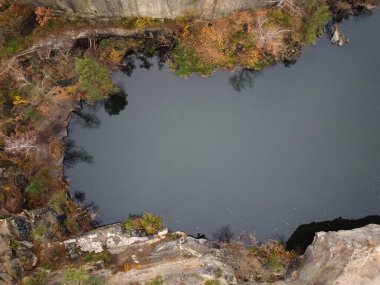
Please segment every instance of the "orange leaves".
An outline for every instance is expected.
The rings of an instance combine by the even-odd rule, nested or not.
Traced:
[[[42,27],[50,20],[52,16],[52,12],[51,8],[43,7],[37,7],[36,9],[35,7],[36,20],[41,27]]]

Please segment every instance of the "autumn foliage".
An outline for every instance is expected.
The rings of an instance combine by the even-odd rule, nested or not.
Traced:
[[[50,20],[52,16],[52,12],[51,8],[43,7],[37,7],[36,9],[35,7],[36,20],[38,24],[42,27],[43,26]]]

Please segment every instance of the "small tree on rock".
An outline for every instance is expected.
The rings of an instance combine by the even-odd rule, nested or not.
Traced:
[[[86,100],[91,102],[103,99],[111,94],[115,89],[110,75],[106,68],[97,62],[94,59],[88,58],[79,59],[79,58],[75,60],[75,67],[76,71],[79,75],[79,85],[82,92],[84,92]]]

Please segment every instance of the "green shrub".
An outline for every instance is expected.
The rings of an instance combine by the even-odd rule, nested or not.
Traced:
[[[75,269],[75,268],[70,267],[68,268],[67,268],[61,281],[61,285],[104,285],[105,283],[104,279],[98,276],[89,276],[89,274],[82,268]]]
[[[37,270],[37,273],[32,276],[28,277],[23,283],[25,285],[42,285],[46,284],[47,278],[49,274],[49,270],[46,270],[41,268]]]
[[[105,265],[109,265],[111,262],[111,255],[109,252],[105,251],[104,251],[100,253],[90,253],[82,256],[81,258],[86,262],[103,261]]]
[[[42,240],[43,236],[48,232],[48,227],[45,222],[41,221],[42,222],[39,222],[37,226],[32,230],[31,235],[34,241],[37,241]]]
[[[12,250],[16,250],[20,247],[21,243],[20,241],[15,240],[11,240],[9,245]]]
[[[89,279],[89,276],[85,271],[84,269],[80,268],[77,269],[69,267],[70,268],[67,268],[64,274],[62,281],[63,285],[79,285],[86,284],[85,281],[86,283]]]
[[[71,216],[73,215],[68,215],[66,219],[65,220],[65,225],[67,229],[70,233],[75,234],[79,233],[81,229],[79,224],[75,217]]]
[[[163,228],[163,222],[161,217],[154,215],[150,213],[145,213],[141,216],[130,216],[125,222],[125,229],[129,231],[134,230],[143,230],[149,235],[155,234],[156,233]]]
[[[97,62],[93,59],[88,58],[80,59],[79,58],[75,60],[75,67],[76,71],[79,75],[79,82],[80,88],[85,94],[85,99],[91,102],[103,99],[109,95],[114,91],[114,86],[110,75],[106,68]]]
[[[7,55],[10,56],[14,54],[21,49],[21,45],[17,39],[13,37],[7,41],[5,49]]]
[[[199,61],[192,50],[185,49],[178,46],[171,52],[171,60],[168,66],[173,70],[175,74],[181,77],[186,77],[191,74],[195,73],[203,75],[209,75],[215,70],[216,66],[205,64]]]
[[[268,13],[267,14],[269,24],[276,25],[286,28],[289,28],[293,26],[294,22],[293,23],[294,20],[292,16],[281,9],[270,9]]]
[[[148,282],[145,283],[145,285],[163,285],[164,283],[163,278],[160,276],[155,277],[153,280],[152,280]]]
[[[54,193],[52,197],[49,202],[49,206],[50,204],[53,208],[55,210],[58,212],[66,211],[68,207],[67,202],[67,195],[65,191],[61,191]]]
[[[283,269],[283,265],[279,257],[278,257],[274,255],[270,255],[266,260],[265,264],[269,267],[269,269],[273,270],[274,271],[278,271],[282,269]]]
[[[303,20],[303,25],[301,29],[303,42],[305,45],[314,44],[316,43],[318,31],[325,26],[329,19],[331,15],[328,4],[322,4],[309,16],[305,17]]]
[[[109,38],[104,38],[106,39],[102,39],[100,42],[100,46],[104,47],[109,46],[111,46],[113,42],[113,39]]]
[[[33,197],[38,197],[44,193],[46,189],[44,188],[46,188],[44,184],[41,180],[34,180],[34,181],[30,183],[28,187],[26,188],[26,192]]]
[[[22,115],[25,120],[34,122],[41,118],[41,113],[33,106],[29,106],[23,111]]]

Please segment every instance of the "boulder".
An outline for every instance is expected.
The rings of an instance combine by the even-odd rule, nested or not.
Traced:
[[[27,247],[21,246],[20,247],[16,249],[16,257],[18,258],[23,269],[26,271],[32,270],[36,265],[38,260],[34,253],[29,249]]]
[[[293,277],[285,281],[274,283],[277,285],[283,285],[287,284],[298,285],[327,284],[336,285],[340,284],[349,285],[375,285],[380,284],[380,225],[371,224],[364,227],[351,230],[334,232],[320,232],[316,234],[313,243],[307,249],[300,261],[300,267],[297,271],[293,272]]]

